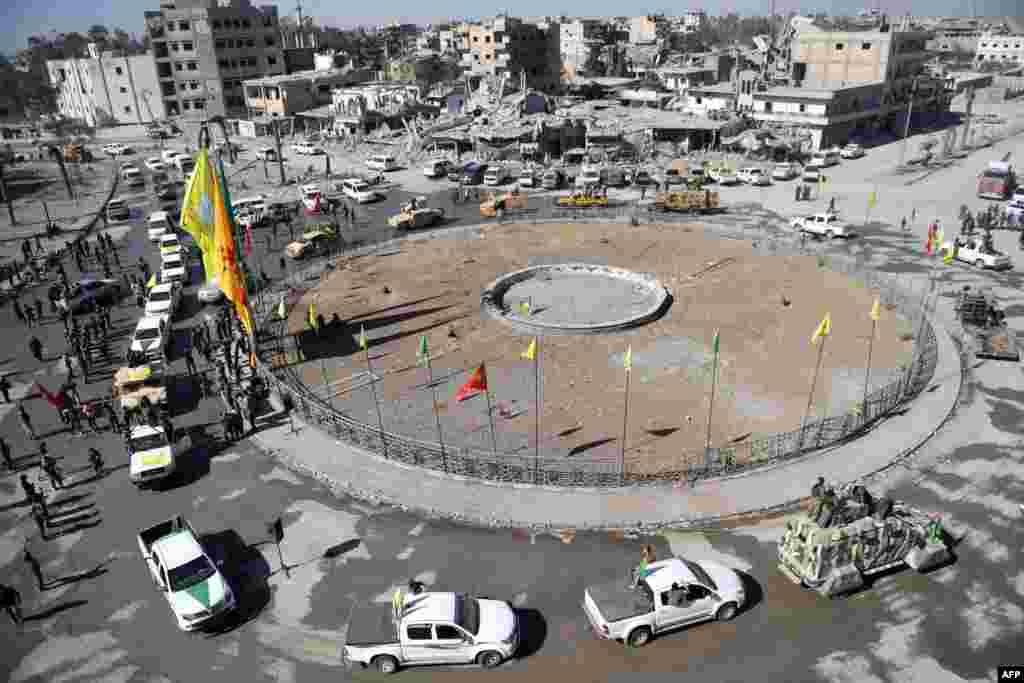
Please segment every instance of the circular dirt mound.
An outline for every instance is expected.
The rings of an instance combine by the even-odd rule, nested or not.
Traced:
[[[372,372],[386,430],[423,440],[438,441],[431,398],[435,389],[445,445],[491,450],[492,441],[485,397],[458,403],[452,397],[474,369],[485,362],[499,451],[532,456],[534,449],[535,367],[521,357],[533,336],[540,337],[541,455],[616,461],[621,447],[624,390],[623,353],[631,346],[633,368],[626,439],[626,461],[632,473],[679,469],[702,462],[714,358],[712,342],[717,329],[721,340],[711,438],[714,445],[797,429],[805,414],[818,350],[809,339],[826,312],[833,322],[815,389],[811,417],[848,412],[862,399],[871,322],[869,314],[877,294],[849,276],[829,270],[814,257],[759,254],[749,242],[722,239],[696,225],[540,224],[487,226],[471,237],[455,236],[403,243],[385,253],[344,259],[330,275],[291,310],[290,332],[299,333],[306,360],[297,370],[310,387],[330,386],[336,409],[373,426],[378,419],[367,373]],[[512,326],[481,313],[481,295],[501,273],[515,273],[537,264],[590,263],[646,274],[672,291],[672,305],[655,321],[614,334],[553,336]],[[913,329],[892,310],[883,310],[872,350],[871,388],[890,383],[911,354]],[[315,293],[317,311],[329,320],[335,312],[347,324],[315,337],[306,330],[304,316]],[[416,357],[425,336],[431,358],[431,375]],[[367,330],[371,368],[356,342],[361,329]],[[515,308],[522,296],[510,288],[506,302]],[[614,310],[602,319],[620,318]]]
[[[542,334],[592,334],[618,331],[648,322],[663,314],[670,302],[670,293],[655,278],[623,269],[591,264],[568,263],[534,266],[510,273],[492,283],[482,294],[483,311],[494,318],[504,320],[521,329]]]

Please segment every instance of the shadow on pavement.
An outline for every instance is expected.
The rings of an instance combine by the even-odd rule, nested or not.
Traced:
[[[103,520],[94,517],[94,521],[78,523],[67,528],[63,529],[56,533],[51,533],[47,534],[47,540],[52,539],[86,530],[98,526]]]
[[[746,596],[746,601],[741,612],[749,612],[755,608],[764,601],[764,592],[760,583],[747,573],[742,571],[737,570]]]
[[[531,656],[541,649],[547,637],[547,621],[538,610],[531,608],[527,609],[514,609],[519,626],[520,643],[515,655],[515,659],[521,659]]]
[[[268,579],[271,574],[271,567],[257,548],[246,543],[235,530],[227,530],[200,536],[200,542],[220,569],[236,596],[236,609],[224,617],[219,623],[203,630],[209,638],[232,631],[257,617],[269,602],[271,596]]]
[[[24,617],[24,621],[33,621],[45,619],[56,615],[62,612],[87,604],[88,600],[74,600],[54,606],[35,614]]]
[[[109,570],[105,567],[101,565],[89,571],[55,579],[47,584],[48,589],[64,586],[68,584],[75,583],[83,580],[97,578],[109,572]]]

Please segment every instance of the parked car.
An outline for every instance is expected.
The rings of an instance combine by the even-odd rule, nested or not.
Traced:
[[[208,281],[198,288],[197,293],[197,298],[200,303],[216,303],[222,300],[224,295],[215,278]]]
[[[147,234],[150,241],[159,243],[165,234],[173,233],[173,226],[167,211],[156,211],[149,215],[147,222]]]
[[[130,217],[130,211],[126,199],[122,197],[109,200],[106,207],[107,217],[109,221],[114,222],[128,220]]]
[[[189,284],[191,278],[189,261],[187,256],[183,253],[179,253],[164,255],[160,273],[160,282],[176,282],[185,285]]]
[[[738,171],[737,176],[740,182],[756,186],[766,186],[771,185],[771,178],[761,168],[755,167],[746,167]]]
[[[865,156],[865,150],[858,144],[851,143],[845,146],[840,152],[841,159],[853,159],[860,158]]]
[[[146,398],[151,404],[165,408],[167,403],[167,389],[165,373],[160,368],[147,365],[143,365],[136,367],[122,367],[115,373],[112,385],[112,398],[119,401],[122,409],[134,409],[140,405],[142,398]]]
[[[680,185],[686,182],[685,176],[681,174],[678,168],[667,168],[662,175],[662,181],[664,185],[669,186]],[[702,169],[700,173],[704,173]],[[695,171],[699,169],[694,169]]]
[[[947,242],[942,245],[942,250],[947,251],[955,248],[954,259],[972,264],[981,269],[1005,270],[1013,268],[1012,263],[1008,256],[994,249],[987,248],[983,239],[978,238],[958,236],[954,242]]]
[[[96,279],[84,278],[71,285],[69,292],[65,298],[69,311],[76,315],[89,313],[95,310],[98,305],[115,305],[121,297],[121,284],[119,280],[113,279]]]
[[[161,160],[167,165],[173,165],[175,158],[184,154],[181,150],[167,149],[161,152]]]
[[[548,169],[543,174],[541,183],[543,188],[544,189],[548,190],[561,188],[565,181],[565,177],[561,170],[555,169]]]
[[[292,151],[297,154],[305,156],[312,155],[320,155],[324,154],[324,150],[317,146],[307,143],[298,143],[292,145]]]
[[[721,185],[735,185],[741,182],[736,172],[727,167],[712,167],[707,172],[708,176],[715,182]]]
[[[366,162],[366,167],[371,170],[382,172],[397,170],[399,167],[396,159],[389,155],[372,155]]]
[[[791,225],[799,231],[822,236],[830,239],[841,237],[851,237],[855,234],[849,226],[834,212],[822,212],[809,216],[792,219]]]
[[[370,185],[364,180],[357,178],[349,178],[340,181],[340,188],[343,195],[355,201],[360,204],[369,203],[382,199],[383,195],[377,191],[372,189]]]
[[[537,173],[531,168],[523,168],[518,175],[517,182],[521,187],[527,187],[532,188],[537,185]]]
[[[109,156],[114,157],[128,155],[133,153],[132,149],[126,145],[118,143],[112,143],[103,146],[101,150]]]
[[[584,166],[581,170],[575,181],[575,187],[578,189],[590,189],[595,188],[601,185],[601,169],[597,167],[588,167]]]
[[[806,183],[820,183],[824,175],[818,167],[807,166],[805,167],[801,176],[802,181]]]
[[[166,316],[169,318],[173,318],[178,306],[180,298],[180,287],[174,283],[160,283],[150,288],[144,310],[145,315],[150,316]]]
[[[285,253],[291,258],[296,260],[312,256],[328,253],[336,241],[338,236],[334,230],[326,227],[321,227],[303,233],[299,239],[288,244],[285,249]]]
[[[129,187],[137,187],[145,185],[145,180],[138,168],[128,163],[127,165],[123,166],[120,173],[122,182]]]
[[[483,184],[490,186],[497,186],[506,182],[510,176],[509,170],[504,164],[496,164],[488,167],[484,175]]]
[[[160,363],[165,362],[170,333],[169,326],[169,316],[144,316],[138,322],[130,343],[130,350],[144,354],[147,360]]]
[[[519,628],[515,612],[508,602],[454,593],[428,592],[405,596],[398,611],[390,605],[355,606],[351,614],[342,659],[346,665],[357,664],[371,666],[381,673],[390,674],[405,666],[440,664],[478,664],[484,668],[493,669],[514,655],[520,640]]]
[[[173,163],[174,167],[184,175],[190,174],[195,169],[195,163],[191,156],[186,154],[180,154],[174,158]]]
[[[277,153],[275,148],[271,147],[259,147],[256,152],[256,157],[258,160],[273,161],[277,161]]]
[[[154,157],[156,156],[148,158],[144,161],[144,165],[151,171],[164,171],[166,168],[166,164],[162,161],[160,157]]]
[[[621,579],[603,584],[589,586],[585,589],[583,609],[597,636],[602,639],[616,640],[633,647],[643,647],[657,634],[708,620],[728,621],[734,618],[746,603],[746,595],[742,579],[736,571],[709,560],[695,561],[677,557],[649,564],[646,576],[640,577],[633,586]]]
[[[184,251],[182,242],[177,234],[173,232],[167,232],[160,237],[159,244],[159,249],[162,261],[171,255],[180,254]]]
[[[423,168],[423,173],[425,177],[434,178],[444,178],[451,171],[453,166],[452,162],[446,159],[435,159],[427,162]]]
[[[775,163],[771,176],[773,180],[790,180],[801,176],[801,167],[797,164],[789,162]]]
[[[644,169],[638,169],[633,176],[632,184],[639,186],[648,186],[653,184],[654,180],[649,172]]]
[[[834,150],[822,150],[814,153],[808,165],[815,168],[822,168],[834,166],[840,164],[840,155],[838,151]]]
[[[236,600],[232,590],[216,564],[203,549],[198,535],[184,517],[179,516],[139,531],[137,539],[140,551],[158,591],[164,593],[179,628],[184,631],[194,631],[224,616],[235,608]]]

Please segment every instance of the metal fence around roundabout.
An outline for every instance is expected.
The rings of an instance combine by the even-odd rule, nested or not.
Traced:
[[[322,275],[332,270],[333,256],[312,262],[262,293],[254,310],[260,341],[256,372],[305,422],[324,430],[336,438],[392,460],[453,475],[496,482],[569,487],[611,487],[701,480],[726,476],[788,460],[856,437],[877,421],[901,409],[931,382],[937,362],[938,342],[925,310],[932,292],[912,292],[898,276],[877,272],[844,255],[819,256],[820,265],[858,279],[864,286],[876,291],[883,306],[897,311],[913,326],[915,343],[910,362],[903,369],[898,380],[871,392],[855,411],[810,420],[800,429],[680,455],[678,465],[651,473],[621,472],[619,461],[511,454],[440,444],[380,430],[378,426],[361,422],[332,406],[303,382],[293,366],[273,367],[272,358],[287,358],[287,322],[274,313],[283,297],[289,311],[306,291],[319,284]],[[711,228],[722,238],[754,240],[756,249],[771,254],[797,253],[791,241],[750,229],[730,231]],[[435,239],[437,235],[417,234],[347,251],[345,257],[384,253],[406,240]],[[616,211],[601,216],[606,220],[633,219],[636,213]],[[552,222],[566,220],[560,216],[516,222]],[[585,212],[575,212],[574,222],[586,223]],[[651,223],[670,224],[663,217],[651,218]],[[471,225],[464,230],[480,230]]]

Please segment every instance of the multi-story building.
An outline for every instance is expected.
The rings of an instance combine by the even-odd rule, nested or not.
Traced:
[[[215,115],[244,116],[247,110],[242,85],[243,80],[285,73],[285,68],[276,5],[255,7],[246,0],[165,0],[158,11],[145,11],[146,30],[152,45],[159,84],[158,96],[162,101],[168,115],[204,117]]]
[[[453,59],[431,52],[408,55],[408,57],[390,60],[385,66],[385,80],[425,84],[429,86],[435,83],[454,80],[458,77],[460,72],[457,62]]]
[[[64,116],[82,121],[91,126],[115,124],[144,123],[165,118],[166,114],[161,98],[156,69],[152,53],[129,56],[110,51],[99,51],[95,43],[88,45],[88,55],[78,58],[46,61],[50,82],[56,90],[58,111]]]
[[[247,107],[251,116],[288,117],[320,106],[331,105],[332,95],[335,89],[345,87],[369,80],[371,74],[366,70],[357,70],[345,68],[322,71],[311,70],[289,74],[244,80],[243,85]]]
[[[991,33],[985,33],[979,37],[975,60],[978,65],[985,63],[1001,64],[1006,66],[1021,65],[1024,61],[1024,35],[999,35]]]
[[[491,75],[495,76],[508,75],[511,82],[518,83],[524,73],[527,87],[539,90],[550,90],[558,87],[560,78],[559,27],[557,23],[548,24],[546,28],[512,17],[499,16],[478,23],[461,25],[458,29],[458,40],[462,54],[460,65],[464,70],[475,76]]]
[[[589,61],[598,54],[605,43],[608,31],[607,26],[603,21],[595,19],[576,19],[571,21],[562,21],[559,25],[559,46],[562,68],[562,75],[571,80],[579,76],[586,76],[586,66]]]
[[[707,16],[704,10],[696,9],[689,10],[682,16],[683,31],[686,33],[694,33],[701,29],[707,20]]]
[[[846,84],[883,81],[899,85],[921,74],[930,56],[924,46],[931,34],[919,31],[895,31],[884,25],[881,30],[852,32],[806,30],[795,34],[791,50],[791,75],[795,83],[818,84]]]
[[[631,17],[629,21],[629,42],[633,44],[648,44],[656,42],[659,36],[659,26],[666,23],[665,17],[661,15],[642,15],[644,16]]]

